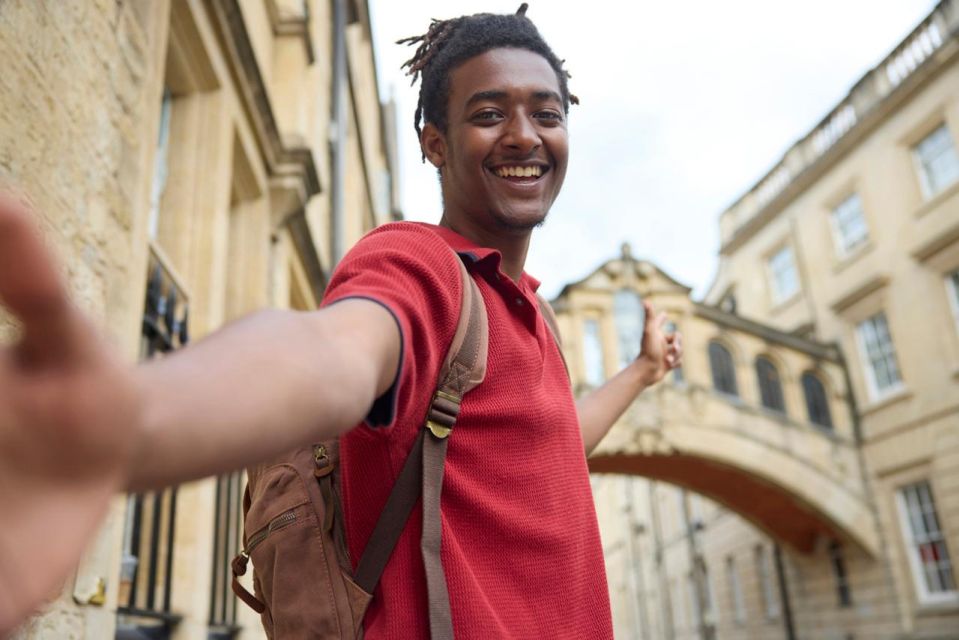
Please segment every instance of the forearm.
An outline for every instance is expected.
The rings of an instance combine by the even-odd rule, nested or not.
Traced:
[[[143,400],[142,437],[131,467],[130,489],[163,485],[239,468],[306,443],[336,436],[361,422],[382,385],[375,360],[362,352],[372,346],[363,329],[340,314],[326,310],[312,314],[281,311],[263,311],[241,320],[176,354],[138,367],[137,374]],[[331,322],[316,322],[317,313],[333,315]],[[348,301],[331,309],[353,303]]]
[[[605,383],[577,401],[577,410],[580,422],[585,451],[587,455],[595,448],[616,421],[621,416],[636,397],[649,386],[649,373],[640,361],[634,361]]]

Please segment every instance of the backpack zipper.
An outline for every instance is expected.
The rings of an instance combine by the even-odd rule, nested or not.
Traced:
[[[247,548],[241,552],[248,557],[256,547],[272,533],[285,527],[296,521],[296,514],[293,509],[282,514],[271,520],[269,524],[251,537],[247,544]]]

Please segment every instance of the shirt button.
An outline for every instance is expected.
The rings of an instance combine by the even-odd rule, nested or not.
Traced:
[[[524,300],[523,299],[518,297],[518,298],[515,299],[515,302],[517,306],[523,306],[524,302]]]

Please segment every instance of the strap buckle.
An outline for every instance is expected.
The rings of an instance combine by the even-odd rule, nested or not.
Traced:
[[[430,407],[425,426],[437,439],[445,439],[450,435],[455,424],[460,409],[461,397],[438,389],[434,394]]]

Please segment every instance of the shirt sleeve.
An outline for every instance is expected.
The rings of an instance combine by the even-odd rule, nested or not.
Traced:
[[[346,299],[357,298],[368,299],[381,305],[391,313],[401,333],[401,351],[395,379],[390,388],[373,403],[364,423],[371,427],[389,427],[395,423],[399,412],[425,410],[423,389],[434,390],[442,359],[448,351],[458,320],[462,286],[455,254],[441,237],[427,227],[411,223],[396,223],[377,228],[368,234],[348,252],[336,269],[321,306],[327,306]]]

